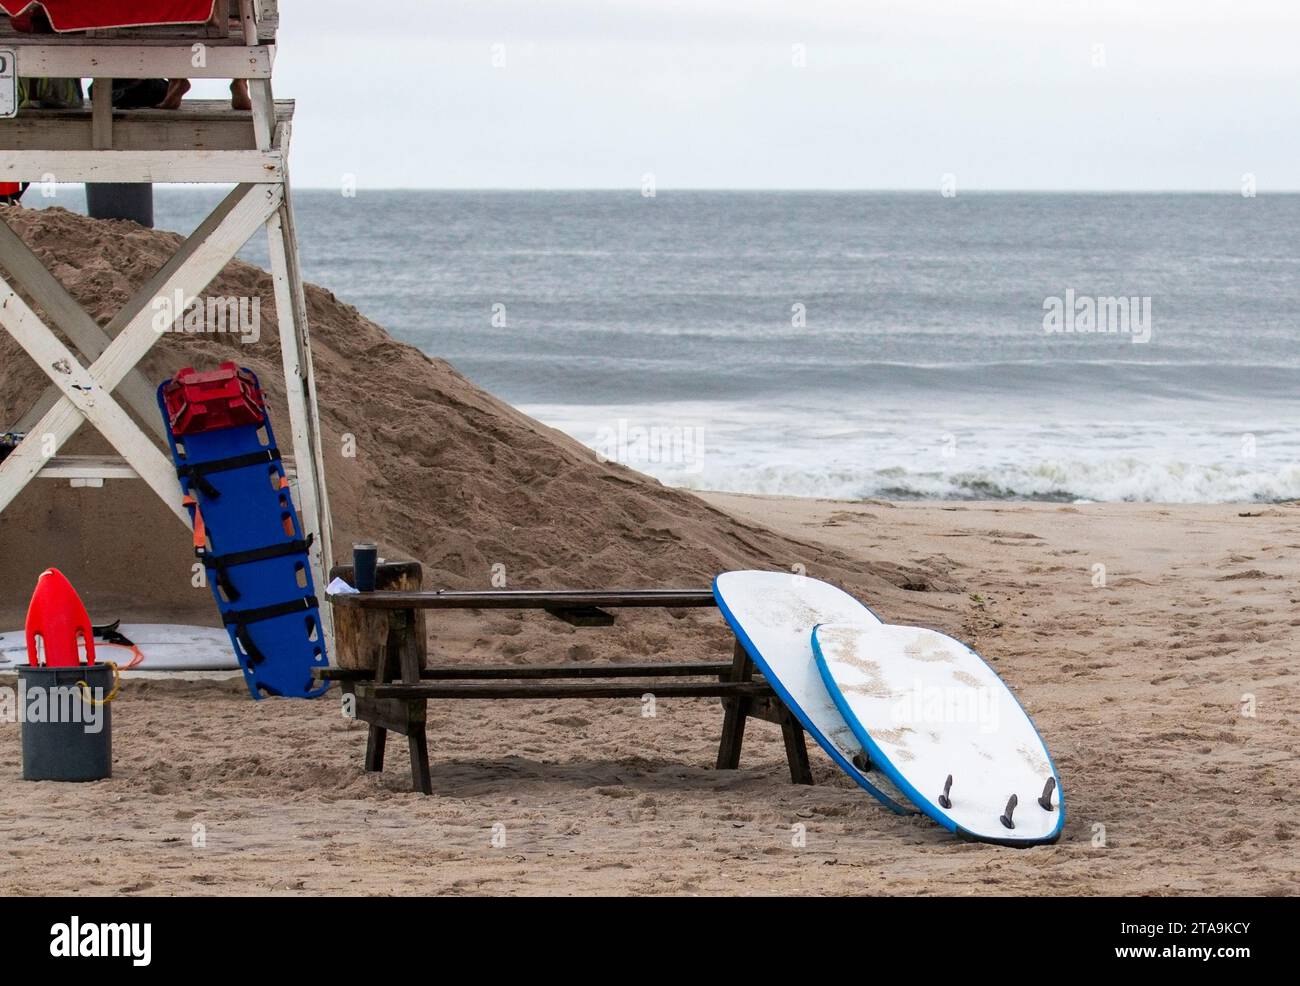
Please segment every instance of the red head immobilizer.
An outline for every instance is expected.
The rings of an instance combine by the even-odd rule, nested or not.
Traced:
[[[231,362],[223,362],[217,371],[199,372],[189,367],[181,369],[163,388],[163,396],[173,433],[179,436],[251,424],[259,425],[265,420],[265,401],[253,375]]]

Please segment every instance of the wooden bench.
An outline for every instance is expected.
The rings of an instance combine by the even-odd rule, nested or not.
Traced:
[[[711,590],[696,590],[561,591],[382,591],[330,596],[337,623],[346,626],[348,612],[387,614],[387,638],[376,645],[374,669],[338,667],[317,669],[317,678],[339,682],[352,704],[355,717],[369,724],[365,761],[366,772],[382,772],[388,731],[407,736],[414,789],[432,794],[425,725],[429,700],[517,699],[721,697],[724,711],[716,769],[738,769],[746,722],[753,717],[781,726],[792,783],[812,784],[803,727],[756,669],[738,640],[729,661],[682,663],[519,665],[454,665],[423,667],[424,610],[538,609],[580,628],[610,626],[616,618],[609,610],[624,608],[694,608],[717,607]]]

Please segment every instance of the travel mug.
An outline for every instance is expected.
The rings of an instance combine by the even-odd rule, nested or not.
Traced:
[[[355,588],[362,592],[370,592],[375,590],[377,564],[377,545],[373,543],[355,543],[353,547],[353,556]]]

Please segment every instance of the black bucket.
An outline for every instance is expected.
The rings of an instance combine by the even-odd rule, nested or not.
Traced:
[[[21,715],[22,773],[23,780],[91,781],[109,778],[111,774],[111,703],[106,701],[114,686],[114,670],[105,664],[73,667],[19,667],[19,701]]]
[[[85,188],[88,213],[92,218],[130,220],[149,228],[154,227],[153,191],[150,183],[86,183]]]

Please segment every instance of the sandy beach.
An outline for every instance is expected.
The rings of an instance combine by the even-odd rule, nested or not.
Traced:
[[[1022,851],[959,842],[924,819],[892,816],[842,776],[819,749],[812,751],[815,786],[789,785],[776,727],[751,724],[741,771],[713,771],[721,709],[714,700],[661,700],[656,718],[642,718],[640,703],[610,701],[433,704],[429,713],[435,796],[412,794],[403,749],[397,746],[382,777],[361,773],[364,727],[342,718],[337,701],[251,703],[239,681],[130,681],[116,707],[114,778],[85,786],[21,783],[17,726],[0,728],[0,894],[98,892],[164,894],[481,893],[666,894],[1293,894],[1300,884],[1290,807],[1297,781],[1297,687],[1291,662],[1300,638],[1295,606],[1300,507],[849,503],[709,494],[711,505],[810,545],[823,544],[866,558],[907,558],[943,575],[947,591],[904,591],[870,602],[887,619],[933,626],[971,642],[1012,685],[1048,740],[1069,798],[1070,817],[1059,845]],[[716,615],[687,618],[695,625],[601,648],[607,632],[575,629],[544,618],[466,614],[437,624],[430,643],[438,660],[475,660],[491,630],[529,649],[596,659],[699,655],[699,646],[726,648]],[[1096,564],[1106,565],[1106,585],[1093,585]],[[1254,696],[1254,716],[1243,715],[1244,696]],[[98,838],[87,850],[86,819]]]
[[[1291,894],[1300,889],[1291,807],[1297,787],[1300,701],[1293,664],[1299,641],[1300,506],[844,502],[682,492],[608,460],[480,390],[445,363],[398,342],[324,288],[308,287],[336,546],[373,538],[387,557],[419,559],[427,587],[486,588],[503,572],[510,588],[698,588],[730,569],[795,570],[846,588],[887,620],[935,627],[975,646],[1016,692],[1044,735],[1061,775],[1070,815],[1058,845],[1024,850],[961,843],[926,819],[891,815],[839,772],[820,750],[811,749],[815,786],[790,785],[777,728],[750,724],[740,771],[713,770],[722,713],[717,699],[662,699],[648,718],[637,700],[432,703],[428,716],[434,796],[413,794],[403,745],[394,742],[382,776],[362,772],[365,727],[343,716],[336,692],[321,700],[252,702],[238,677],[128,678],[114,706],[114,776],[86,785],[21,782],[19,725],[0,723],[0,894],[437,894]],[[141,483],[120,482],[96,491],[38,480],[0,518],[0,622],[19,627],[36,574],[55,564],[75,583],[95,620],[216,623],[209,591],[191,583],[189,535]],[[540,614],[454,613],[430,621],[430,659],[442,663],[726,659],[732,638],[716,611],[626,612],[611,629],[578,629]],[[9,220],[94,317],[105,318],[177,247],[177,236],[52,210],[16,212]],[[151,377],[232,357],[264,374],[273,418],[285,418],[272,314],[258,345],[168,333],[142,365]],[[41,384],[41,372],[7,339],[0,339],[0,415],[14,421]],[[274,312],[268,274],[236,261],[212,285],[214,295],[253,296]],[[82,428],[70,451],[103,448]]]

